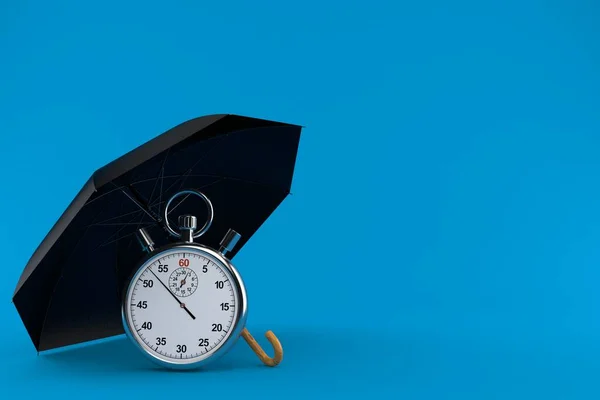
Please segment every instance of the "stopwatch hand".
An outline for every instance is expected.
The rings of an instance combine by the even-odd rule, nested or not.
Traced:
[[[181,281],[180,290],[182,286],[185,285],[187,277],[189,277],[190,273],[188,273],[185,278]]]
[[[148,268],[150,271],[162,285],[171,295],[179,304],[181,308],[182,308],[189,314],[191,318],[195,320],[196,318],[170,289],[166,286],[158,276],[153,272],[151,268]]]

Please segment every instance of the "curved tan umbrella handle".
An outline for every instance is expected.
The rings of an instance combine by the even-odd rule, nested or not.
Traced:
[[[281,345],[279,341],[275,335],[272,331],[268,331],[265,336],[271,344],[273,346],[275,354],[273,358],[269,357],[249,332],[245,327],[241,333],[241,334],[244,339],[264,364],[268,366],[273,367],[277,365],[282,361],[283,357],[283,350]]]

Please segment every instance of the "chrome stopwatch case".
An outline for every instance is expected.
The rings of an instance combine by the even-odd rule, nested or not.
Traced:
[[[207,231],[213,221],[213,210],[211,202],[203,193],[193,190],[186,190],[178,193],[170,199],[164,211],[164,220],[168,231],[180,241],[155,250],[153,242],[144,229],[137,232],[140,242],[148,253],[133,274],[125,291],[122,307],[123,324],[127,335],[143,353],[162,366],[170,368],[192,368],[202,366],[226,353],[238,339],[246,321],[247,299],[244,284],[239,274],[226,255],[236,244],[241,236],[231,229],[222,240],[220,249],[216,250],[193,241]],[[209,208],[209,218],[201,229],[197,229],[197,220],[193,215],[179,216],[179,232],[173,230],[168,222],[168,210],[173,200],[180,195],[199,195]]]

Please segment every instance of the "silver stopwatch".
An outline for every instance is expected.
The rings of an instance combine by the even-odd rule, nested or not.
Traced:
[[[213,207],[209,199],[201,192],[194,190],[185,190],[178,193],[167,202],[163,219],[170,234],[180,240],[176,243],[154,250],[153,241],[143,228],[138,233],[138,238],[148,253],[133,274],[125,292],[122,307],[123,322],[126,334],[142,352],[161,365],[170,368],[192,368],[202,366],[228,351],[239,337],[245,327],[247,306],[246,291],[241,277],[226,255],[240,239],[240,235],[230,229],[221,242],[220,250],[216,250],[193,241],[208,230],[213,220]],[[196,217],[189,215],[180,216],[178,231],[172,229],[167,218],[171,202],[181,195],[195,195],[203,199],[209,210],[207,222],[198,230]]]

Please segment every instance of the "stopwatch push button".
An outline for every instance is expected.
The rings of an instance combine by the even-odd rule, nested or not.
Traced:
[[[148,233],[145,228],[142,228],[138,230],[137,235],[136,235],[141,246],[143,251],[149,253],[153,251],[154,251],[154,243],[152,239]]]
[[[229,229],[224,237],[221,242],[219,252],[224,256],[229,252],[233,250],[241,237],[241,235],[232,229]]]

